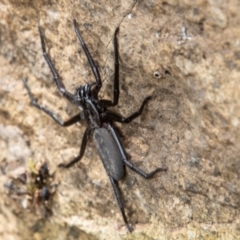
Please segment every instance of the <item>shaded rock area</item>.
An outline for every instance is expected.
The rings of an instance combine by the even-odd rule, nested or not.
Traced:
[[[159,239],[239,239],[240,231],[240,145],[240,1],[189,0],[97,1],[82,0],[58,1],[0,0],[0,150],[0,194],[0,239]],[[39,21],[46,39],[46,47],[66,88],[72,93],[77,86],[92,82],[94,78],[83,51],[80,47],[75,35],[72,22],[76,18],[79,28],[99,69],[104,84],[100,93],[100,98],[111,99],[114,74],[114,59],[112,39],[115,30],[119,25],[120,85],[120,101],[115,111],[127,116],[138,109],[144,98],[151,95],[151,100],[140,117],[129,124],[117,124],[123,144],[131,162],[148,172],[160,166],[167,166],[169,171],[158,173],[152,180],[145,180],[127,168],[127,175],[119,184],[122,191],[127,216],[134,229],[133,233],[129,234],[125,227],[110,183],[91,138],[83,160],[68,170],[61,170],[56,167],[60,162],[67,162],[78,154],[85,126],[83,122],[67,128],[59,127],[49,116],[29,105],[29,98],[20,79],[25,78],[38,101],[53,110],[64,120],[74,115],[79,110],[66,100],[60,96],[53,81],[53,77],[42,55],[38,29]],[[11,178],[10,173],[20,167],[27,167],[29,159],[35,162],[46,160],[51,172],[55,172],[55,179],[60,182],[52,199],[52,216],[46,218],[34,213],[32,209],[25,209],[21,201],[11,198],[3,186]]]

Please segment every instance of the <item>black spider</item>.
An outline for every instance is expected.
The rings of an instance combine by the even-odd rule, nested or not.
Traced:
[[[156,173],[160,171],[166,171],[168,168],[158,168],[148,174],[132,164],[128,160],[117,133],[112,122],[129,123],[141,114],[145,105],[150,98],[150,97],[145,98],[139,110],[134,113],[130,116],[126,118],[111,112],[106,109],[110,107],[118,105],[119,95],[119,75],[118,48],[117,35],[119,28],[117,28],[114,34],[114,41],[115,67],[113,93],[113,101],[98,99],[98,94],[102,86],[101,78],[98,70],[90,54],[88,49],[83,40],[78,29],[76,19],[73,23],[77,37],[85,53],[96,80],[96,82],[77,87],[73,95],[65,89],[51,60],[45,49],[44,37],[40,25],[39,30],[43,54],[43,55],[54,77],[54,80],[60,93],[71,102],[80,108],[82,111],[64,123],[59,117],[51,111],[38,103],[33,96],[25,80],[23,80],[24,85],[30,97],[32,105],[43,111],[54,119],[59,125],[66,127],[71,125],[79,121],[84,120],[87,122],[87,127],[83,136],[82,143],[79,154],[73,160],[66,164],[59,164],[59,167],[69,168],[77,162],[83,157],[84,153],[90,133],[93,132],[93,138],[103,164],[112,184],[117,201],[124,221],[130,233],[132,230],[125,215],[123,203],[120,194],[120,190],[118,186],[118,181],[122,179],[125,173],[125,165],[146,179],[151,177]]]

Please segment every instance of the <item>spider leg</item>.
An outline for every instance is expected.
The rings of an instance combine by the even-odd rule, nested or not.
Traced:
[[[134,112],[133,114],[128,117],[125,117],[127,118],[118,115],[114,113],[108,112],[110,111],[105,111],[105,112],[101,114],[101,118],[102,116],[104,120],[105,119],[118,122],[125,123],[129,123],[136,118],[141,115],[145,105],[146,104],[148,100],[150,100],[151,97],[146,97],[148,98],[145,98],[141,106],[138,111]]]
[[[130,162],[125,158],[124,160],[123,160],[126,165],[127,166],[132,170],[139,174],[141,176],[146,179],[148,179],[154,176],[157,172],[162,171],[167,171],[167,168],[165,167],[160,168],[156,168],[156,169],[149,173],[147,173],[142,170]]]
[[[22,79],[24,86],[25,87],[30,98],[31,102],[32,105],[44,112],[51,117],[60,125],[64,127],[67,127],[83,119],[83,115],[80,113],[79,113],[68,120],[66,121],[62,121],[55,113],[44,106],[38,103],[31,92],[31,91],[27,83],[24,79]]]
[[[124,207],[120,192],[119,185],[118,187],[118,182],[109,175],[110,181],[114,190],[115,196],[117,200],[118,204],[119,207],[124,221],[128,230],[130,231],[128,232],[132,232],[133,230],[131,226],[130,226],[128,222],[125,214]]]
[[[119,60],[118,47],[117,34],[119,30],[119,28],[118,27],[115,31],[114,36],[114,54],[115,58],[114,65],[115,66],[114,77],[113,95],[113,99],[112,101],[106,100],[100,100],[99,103],[104,107],[116,106],[118,104],[119,96]]]
[[[127,167],[134,171],[146,179],[153,177],[157,172],[162,171],[167,171],[167,167],[157,168],[153,171],[149,173],[147,173],[142,170],[130,162],[129,161],[126,156],[124,149],[121,143],[118,135],[116,131],[112,126],[108,124],[108,129],[111,133],[111,134],[115,141],[123,158],[123,161]]]
[[[87,128],[84,133],[82,140],[82,142],[79,154],[72,160],[68,163],[64,164],[64,163],[59,164],[58,167],[67,168],[68,168],[72,166],[79,161],[80,161],[84,154],[86,147],[89,135],[90,135],[91,130]]]
[[[44,34],[43,36],[42,30],[40,26],[38,26],[41,42],[41,44],[43,55],[53,75],[54,79],[55,82],[60,93],[65,97],[72,102],[74,101],[74,96],[66,90],[64,86],[60,80],[59,76],[54,66],[52,61],[46,51],[45,43],[44,38]]]
[[[96,86],[94,90],[94,93],[96,97],[97,95],[100,90],[102,86],[102,83],[100,75],[98,70],[90,53],[77,27],[77,23],[75,19],[74,19],[73,23],[75,32],[80,43],[84,51],[90,65],[93,73],[95,77],[96,81]]]

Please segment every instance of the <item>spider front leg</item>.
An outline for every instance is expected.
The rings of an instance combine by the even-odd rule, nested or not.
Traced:
[[[54,79],[55,82],[60,93],[65,97],[72,102],[74,101],[74,96],[66,90],[62,83],[54,66],[51,59],[50,58],[46,51],[45,43],[44,38],[44,34],[43,36],[42,30],[40,26],[38,26],[40,36],[41,44],[43,55],[53,75]]]
[[[119,30],[119,28],[118,27],[115,31],[114,36],[114,53],[115,59],[114,64],[115,68],[114,73],[114,78],[113,95],[113,99],[112,101],[106,100],[100,100],[99,103],[101,106],[106,107],[116,106],[118,104],[119,96],[119,60],[118,47],[117,34]]]
[[[100,75],[98,69],[95,64],[93,59],[79,31],[77,27],[77,23],[75,19],[74,19],[73,23],[74,25],[74,29],[78,39],[87,58],[91,68],[96,80],[96,86],[94,90],[93,89],[93,94],[96,98],[102,86],[102,83]]]
[[[32,105],[44,112],[52,118],[60,125],[64,127],[67,127],[83,119],[83,115],[79,113],[68,120],[66,121],[62,121],[55,113],[44,106],[38,103],[31,92],[31,91],[27,83],[24,79],[22,79],[24,86],[25,87],[30,98],[31,102]]]

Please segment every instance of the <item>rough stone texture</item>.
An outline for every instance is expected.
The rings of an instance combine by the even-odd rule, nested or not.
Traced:
[[[239,239],[240,191],[240,121],[240,1],[187,0],[99,1],[82,0],[78,1],[58,1],[0,0],[0,96],[0,158],[1,170],[0,183],[2,187],[8,176],[8,170],[17,163],[26,164],[30,157],[36,162],[43,159],[47,161],[51,170],[55,172],[60,184],[54,197],[53,216],[47,220],[30,217],[28,211],[21,219],[17,213],[21,206],[4,194],[4,190],[1,186],[0,239],[61,239],[93,239]],[[81,162],[71,169],[65,171],[56,170],[59,163],[68,161],[78,153],[84,128],[84,123],[67,128],[60,128],[50,117],[30,106],[29,100],[20,78],[27,79],[32,91],[39,101],[55,111],[65,120],[79,111],[59,95],[53,82],[51,73],[42,55],[37,25],[39,21],[44,31],[48,51],[67,89],[73,91],[76,86],[91,82],[94,78],[85,56],[76,39],[72,24],[74,17],[78,21],[80,30],[98,66],[104,83],[101,93],[102,98],[111,98],[114,66],[112,40],[114,31],[119,25],[120,75],[120,85],[121,93],[119,105],[114,109],[126,116],[136,110],[147,95],[154,95],[143,115],[128,125],[118,125],[122,136],[122,140],[131,161],[146,171],[150,171],[159,166],[168,166],[167,172],[157,174],[153,179],[146,181],[128,169],[126,178],[120,182],[129,221],[133,224],[135,231],[129,235],[125,228],[108,179],[92,142],[88,145],[86,153]]]

